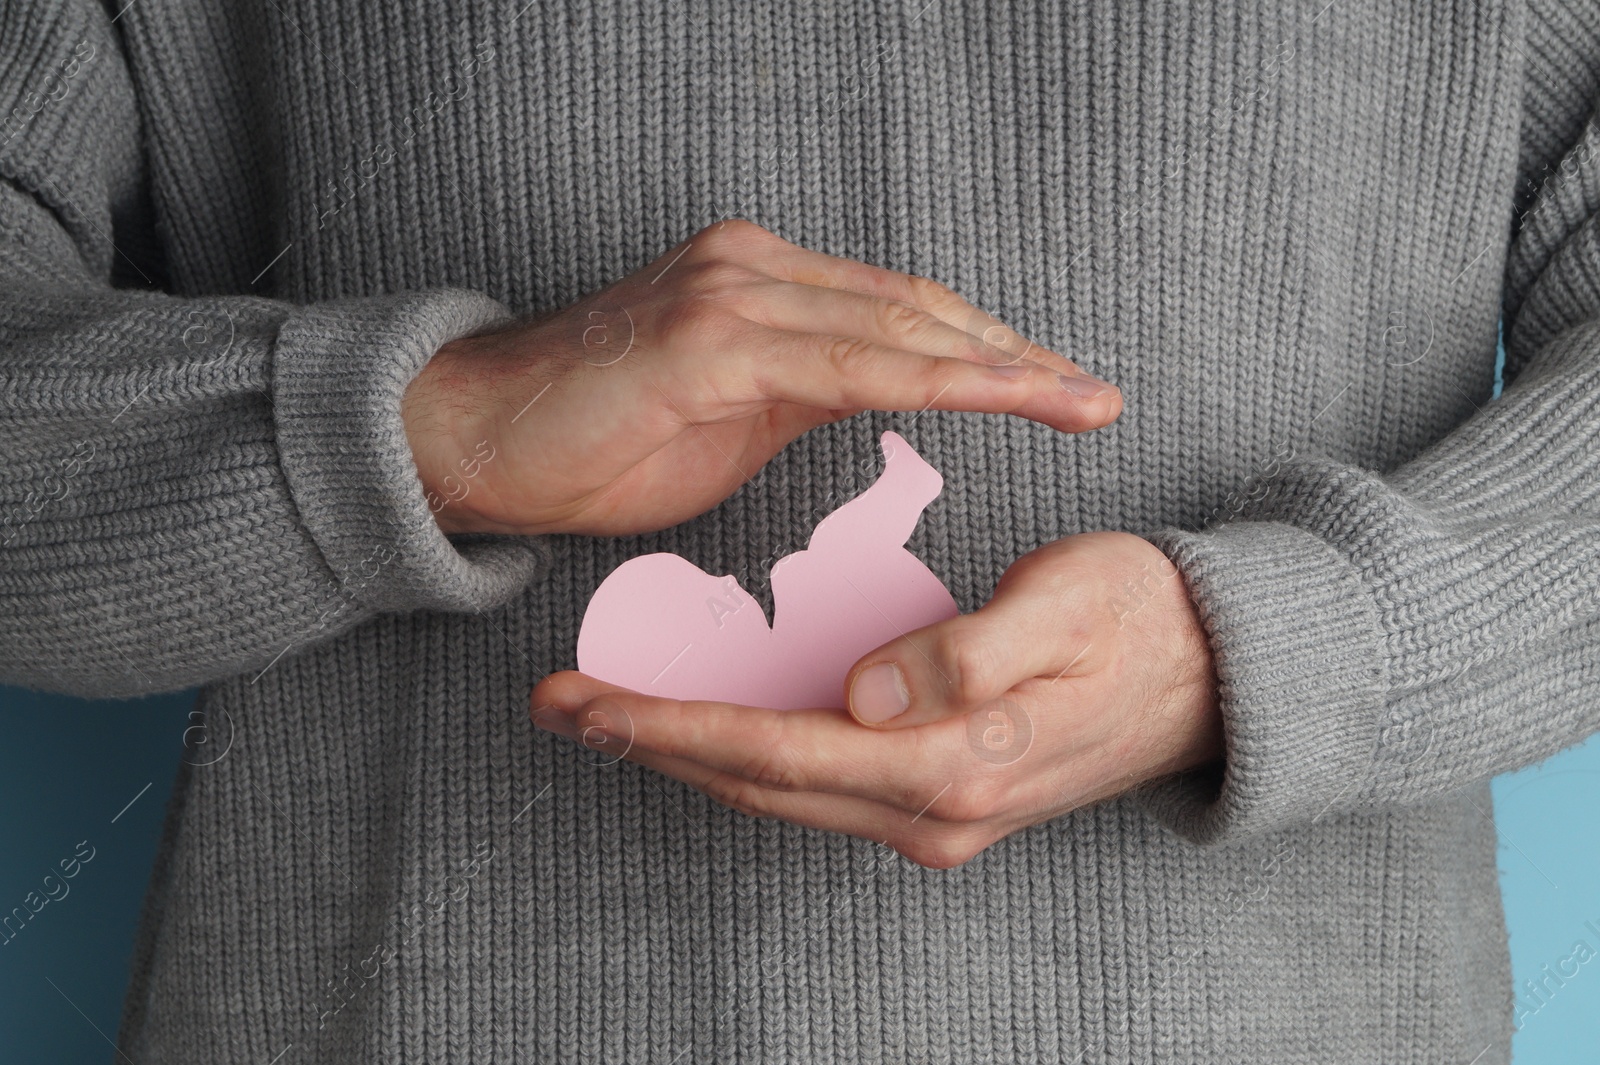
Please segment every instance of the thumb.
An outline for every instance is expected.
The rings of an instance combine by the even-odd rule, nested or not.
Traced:
[[[970,712],[998,698],[1019,683],[1049,670],[1056,641],[1041,625],[1049,620],[1041,618],[1035,602],[1027,595],[1001,593],[981,610],[920,629],[890,642],[861,658],[846,677],[846,700],[850,712],[862,725],[893,728],[912,727]]]

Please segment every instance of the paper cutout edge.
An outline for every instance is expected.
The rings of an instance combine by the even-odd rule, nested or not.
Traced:
[[[806,548],[779,559],[768,571],[775,605],[772,620],[732,575],[713,576],[673,552],[657,552],[628,559],[607,575],[588,603],[577,640],[578,669],[596,678],[634,690],[673,698],[721,701],[784,709],[843,706],[843,679],[860,656],[898,636],[959,614],[954,599],[932,571],[904,546],[928,505],[943,491],[943,476],[898,434],[888,430],[879,436],[886,467],[872,485],[831,512],[813,529]],[[860,608],[839,610],[825,600],[830,595],[860,602]]]

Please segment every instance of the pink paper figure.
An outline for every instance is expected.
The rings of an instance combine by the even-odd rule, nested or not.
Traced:
[[[659,552],[630,559],[613,571],[598,588],[587,607],[577,642],[578,669],[592,677],[640,692],[677,699],[713,700],[780,709],[844,706],[843,679],[859,657],[897,637],[959,614],[954,600],[936,576],[904,547],[923,510],[942,491],[942,476],[894,432],[881,435],[886,470],[872,486],[825,518],[813,532],[806,550],[781,558],[770,571],[775,616],[771,628],[760,605],[731,576],[713,577],[678,555]]]

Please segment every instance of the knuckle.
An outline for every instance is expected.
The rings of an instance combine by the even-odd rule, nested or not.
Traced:
[[[715,801],[749,817],[764,817],[769,816],[764,803],[759,799],[760,789],[750,782],[727,774],[719,774],[701,786],[701,790]]]
[[[696,237],[696,243],[705,243],[715,247],[733,250],[747,250],[767,244],[780,238],[763,227],[747,219],[736,217],[730,217],[708,225]]]
[[[783,750],[775,747],[769,747],[756,753],[742,767],[741,776],[755,787],[775,791],[792,791],[803,790],[803,776],[790,755]]]
[[[878,313],[880,327],[890,336],[904,338],[916,338],[924,335],[931,330],[937,320],[924,310],[906,302],[894,300],[881,303]]]
[[[963,706],[975,706],[1000,694],[996,689],[999,672],[997,654],[991,642],[970,628],[962,626],[946,628],[941,634],[934,649],[934,658],[939,664],[954,701]]]
[[[870,357],[875,348],[871,342],[859,337],[841,336],[823,338],[823,357],[831,367],[841,374],[851,374],[859,371],[861,363]]]
[[[977,840],[966,836],[954,834],[945,834],[931,838],[909,841],[895,848],[910,861],[929,869],[946,870],[965,864],[983,850],[984,846]]]
[[[982,784],[977,784],[949,790],[937,801],[929,813],[939,821],[955,824],[972,825],[987,821],[997,813],[1000,799],[994,790]]]
[[[951,288],[935,280],[921,275],[904,274],[906,288],[916,302],[925,306],[945,306],[955,302],[964,302]]]
[[[715,327],[725,312],[714,301],[701,294],[691,293],[671,300],[660,307],[656,314],[654,324],[656,329],[662,337],[670,339],[687,337],[703,341]]]
[[[725,258],[714,257],[698,261],[688,266],[683,275],[685,285],[694,292],[705,294],[722,294],[748,284],[759,277],[756,271]]]

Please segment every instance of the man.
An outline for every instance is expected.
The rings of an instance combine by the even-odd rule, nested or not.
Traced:
[[[227,731],[227,756],[182,770],[139,943],[119,1047],[132,1061],[1506,1062],[1512,1003],[1486,781],[1600,728],[1600,235],[1600,27],[1578,2],[1411,8],[1348,0],[1297,5],[636,5],[89,4],[3,7],[8,127],[0,156],[6,409],[5,680],[108,696],[201,684],[206,728]],[[583,604],[622,560],[667,549],[763,595],[766,564],[798,547],[832,500],[870,482],[879,432],[895,428],[943,475],[946,487],[910,542],[966,613],[863,656],[837,709],[778,711],[651,699],[569,671]],[[1489,401],[1503,300],[1507,387]]]

